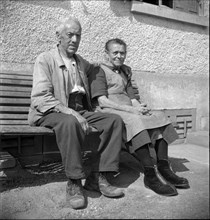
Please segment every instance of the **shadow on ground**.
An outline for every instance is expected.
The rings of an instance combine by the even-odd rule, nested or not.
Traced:
[[[16,167],[7,169],[4,170],[6,178],[0,180],[0,192],[20,187],[22,187],[42,185],[53,182],[63,182],[67,180],[62,163],[60,162],[46,162],[25,168],[22,167],[20,163],[17,163]],[[112,184],[122,188],[126,188],[140,177],[140,175],[143,175],[143,168],[139,162],[133,156],[126,152],[122,152],[121,156],[120,169],[119,173],[114,176],[109,174],[108,179]],[[182,172],[190,170],[183,164],[190,162],[184,158],[176,158],[170,157],[172,167],[175,172]],[[92,192],[88,192],[89,196],[94,198],[100,196],[98,193]],[[90,167],[86,166],[86,174],[90,173]]]
[[[143,168],[141,164],[136,158],[125,151],[126,152],[122,152],[121,157],[120,167],[120,171],[119,175],[115,176],[111,176],[109,177],[109,181],[114,185],[118,186],[119,187],[126,188],[134,182],[141,176],[139,175],[143,175]],[[178,172],[182,172],[189,171],[189,169],[183,164],[190,162],[190,161],[184,158],[178,158],[170,157],[169,159],[171,163],[172,168],[175,173]]]

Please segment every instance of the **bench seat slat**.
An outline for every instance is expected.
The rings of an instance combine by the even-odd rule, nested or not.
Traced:
[[[8,125],[0,125],[0,131],[1,135],[36,135],[45,135],[54,134],[53,130],[49,129],[50,128],[40,127],[32,127],[28,125],[23,126],[17,125],[12,125],[14,126]]]
[[[42,127],[34,127],[27,125],[22,126],[20,125],[12,125],[14,126],[8,125],[0,125],[0,134],[3,135],[46,135],[54,134],[53,130],[48,128]],[[96,128],[90,127],[90,132],[92,133],[96,133],[98,132]]]

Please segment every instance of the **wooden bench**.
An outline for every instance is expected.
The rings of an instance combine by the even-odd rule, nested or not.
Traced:
[[[56,158],[60,159],[60,154],[56,142],[54,133],[51,129],[43,127],[33,127],[29,126],[27,120],[30,103],[30,98],[32,86],[32,77],[31,73],[27,72],[9,71],[0,72],[0,151],[7,151],[19,159],[21,159],[23,164],[31,164],[41,162],[45,159]],[[93,128],[92,133],[87,137],[86,144],[89,146],[99,144],[100,139],[95,137],[97,130]],[[140,99],[138,88],[135,82],[133,80],[132,83],[137,99]],[[84,157],[92,151],[88,150],[84,152]],[[174,128],[178,125],[174,122]]]
[[[32,86],[32,75],[27,72],[5,71],[0,73],[0,151],[6,151],[10,152],[15,156],[19,158],[26,159],[25,164],[30,163],[37,163],[34,161],[39,161],[39,162],[43,160],[43,155],[48,141],[50,145],[54,145],[51,150],[48,149],[49,154],[59,154],[58,147],[52,142],[55,142],[55,137],[48,138],[48,136],[55,136],[53,130],[43,127],[33,127],[29,126],[27,120],[30,103],[30,98]],[[96,129],[92,128],[92,134],[89,135],[89,143],[91,140],[97,131]],[[90,151],[87,151],[83,153],[85,155]]]
[[[50,129],[42,127],[32,127],[28,125],[27,118],[30,102],[30,97],[32,85],[32,76],[26,73],[10,72],[2,72],[0,75],[0,115],[0,132],[1,136],[8,135],[20,135],[24,134],[29,135],[33,134],[34,135],[53,135],[53,131]]]

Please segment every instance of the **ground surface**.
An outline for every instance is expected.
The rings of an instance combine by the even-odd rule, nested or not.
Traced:
[[[65,195],[66,179],[62,167],[60,163],[48,164],[44,164],[38,168],[34,167],[27,170],[17,166],[15,171],[18,175],[15,179],[8,181],[1,181],[0,208],[0,218],[3,219],[209,219],[209,177],[208,148],[182,144],[170,146],[169,151],[170,158],[174,171],[179,175],[188,178],[190,185],[190,189],[184,190],[178,190],[179,195],[174,197],[166,197],[155,194],[154,192],[144,187],[142,169],[135,159],[127,154],[121,154],[120,174],[113,180],[113,184],[116,184],[125,190],[125,197],[117,199],[106,198],[95,192],[85,191],[88,202],[87,208],[80,210],[73,210],[66,206],[65,201]]]

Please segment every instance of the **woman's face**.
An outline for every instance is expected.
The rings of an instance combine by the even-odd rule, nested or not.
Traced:
[[[126,56],[126,50],[125,46],[117,43],[111,43],[109,46],[107,51],[106,52],[106,56],[110,65],[114,67],[118,67],[122,66],[125,60]]]

